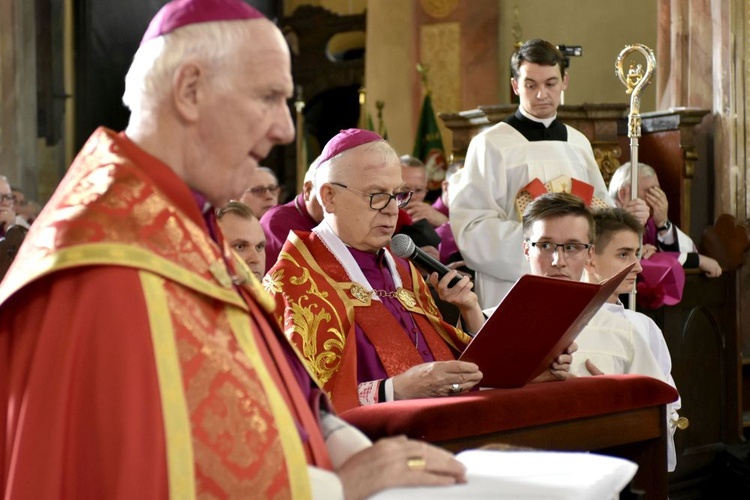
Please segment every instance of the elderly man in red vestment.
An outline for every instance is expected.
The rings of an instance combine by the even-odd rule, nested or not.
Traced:
[[[176,0],[164,6],[150,24],[128,74],[124,99],[132,114],[126,131],[118,133],[100,127],[89,139],[30,233],[0,288],[0,496],[6,499],[57,498],[154,498],[235,497],[256,498],[363,497],[393,485],[453,484],[464,480],[464,467],[446,452],[417,441],[394,437],[374,444],[336,418],[272,318],[274,304],[244,263],[234,255],[218,229],[212,207],[227,204],[275,144],[291,142],[294,131],[286,102],[293,90],[288,47],[276,26],[241,0]]]
[[[396,257],[386,248],[396,228],[399,208],[407,204],[412,194],[404,188],[399,157],[390,145],[374,132],[348,128],[326,143],[316,170],[315,184],[325,217],[312,232],[294,232],[288,238],[278,261],[266,274],[264,284],[284,306],[284,324],[285,330],[329,395],[335,407],[340,411],[360,405],[393,400],[458,394],[475,386],[483,377],[476,364],[455,360],[471,338],[465,332],[444,322],[420,273],[406,260]],[[467,276],[448,290],[446,285],[457,273],[451,270],[438,284],[436,272],[429,277],[433,285],[439,286],[462,311],[477,311],[477,300]],[[544,378],[566,377],[570,356],[564,355]],[[481,324],[483,319],[467,318],[474,324]]]

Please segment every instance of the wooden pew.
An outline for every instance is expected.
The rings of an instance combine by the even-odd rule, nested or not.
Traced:
[[[640,311],[652,318],[663,332],[672,358],[672,374],[682,399],[681,415],[689,419],[689,428],[676,431],[675,440],[678,468],[669,476],[670,498],[692,498],[703,493],[704,485],[711,481],[717,459],[726,447],[744,440],[744,428],[750,425],[750,418],[743,420],[743,409],[750,409],[750,402],[742,398],[743,383],[750,386],[750,374],[746,369],[743,381],[743,347],[742,328],[748,329],[747,314],[740,304],[747,304],[750,293],[747,270],[743,263],[750,245],[747,227],[736,223],[734,217],[724,214],[719,217],[714,225],[707,228],[700,244],[701,252],[714,258],[722,265],[723,273],[720,278],[708,278],[698,270],[687,270],[682,301],[674,306],[663,306],[655,310],[644,309]]]

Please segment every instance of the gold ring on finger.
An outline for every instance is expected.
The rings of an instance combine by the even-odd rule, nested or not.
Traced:
[[[406,464],[410,470],[420,471],[424,470],[426,466],[426,462],[424,458],[420,456],[408,457]]]

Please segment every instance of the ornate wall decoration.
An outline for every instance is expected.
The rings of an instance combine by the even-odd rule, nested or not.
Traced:
[[[608,185],[614,172],[621,166],[620,158],[623,150],[617,142],[592,141],[592,145],[595,159],[603,176],[604,182]]]
[[[461,109],[461,97],[460,93],[461,77],[461,61],[460,57],[461,37],[460,23],[456,22],[423,25],[420,29],[420,62],[429,68],[428,79],[432,97],[433,108],[437,114],[443,111]],[[438,122],[446,145],[450,145],[448,131],[441,119]]]
[[[458,0],[421,0],[420,2],[423,9],[427,14],[433,17],[438,18],[448,17],[456,8],[458,4]]]

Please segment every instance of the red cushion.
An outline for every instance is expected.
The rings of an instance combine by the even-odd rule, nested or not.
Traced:
[[[637,375],[611,375],[605,376],[575,378],[564,382],[533,383],[518,389],[496,389],[472,392],[454,397],[406,400],[359,407],[343,412],[340,416],[360,429],[372,439],[402,434],[414,438],[435,442],[508,430],[670,403],[677,399],[678,393],[673,387],[653,378]]]

